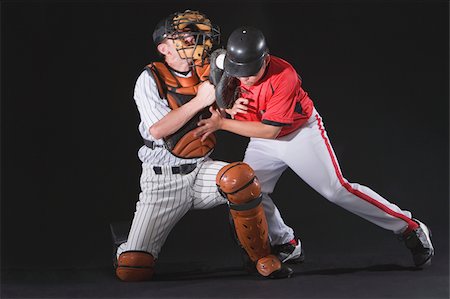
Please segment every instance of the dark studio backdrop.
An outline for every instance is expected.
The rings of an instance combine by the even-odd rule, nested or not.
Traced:
[[[109,222],[132,219],[139,191],[140,164],[136,153],[142,143],[137,128],[139,118],[133,99],[134,82],[144,66],[157,57],[151,39],[152,30],[159,20],[172,12],[193,9],[202,11],[221,27],[223,44],[235,27],[245,24],[260,28],[266,36],[272,54],[284,58],[293,64],[303,78],[303,86],[309,93],[322,116],[344,174],[348,180],[367,185],[432,227],[440,262],[448,263],[449,210],[448,141],[449,134],[448,67],[448,1],[368,1],[190,2],[163,1],[159,2],[20,2],[8,2],[1,3],[1,268],[47,267],[52,268],[109,266],[111,253]],[[286,221],[302,238],[311,257],[333,256],[333,252],[356,252],[377,247],[376,263],[390,262],[391,250],[404,250],[404,264],[410,263],[409,254],[390,233],[326,201],[288,170],[279,181],[273,196]],[[186,256],[186,260],[208,259],[226,264],[239,261],[238,252],[230,239],[225,206],[210,210],[189,212],[175,228],[163,248],[160,261],[169,263],[171,256]],[[218,144],[212,158],[229,161],[241,160],[248,139],[220,131]]]

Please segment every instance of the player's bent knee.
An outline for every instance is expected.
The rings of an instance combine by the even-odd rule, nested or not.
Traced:
[[[116,271],[117,277],[123,281],[144,281],[151,280],[153,276],[154,272],[155,259],[150,253],[138,251],[126,251],[119,255],[118,261],[118,265]]]
[[[216,177],[216,183],[221,194],[234,204],[243,204],[260,199],[261,195],[261,186],[252,168],[247,164],[243,162],[234,162],[223,167],[218,173]]]

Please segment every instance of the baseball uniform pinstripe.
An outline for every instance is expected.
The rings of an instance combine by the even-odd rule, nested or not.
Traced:
[[[151,253],[156,259],[169,233],[176,223],[191,209],[208,209],[227,202],[218,192],[215,179],[218,171],[228,163],[217,161],[213,161],[208,157],[192,159],[184,159],[173,156],[165,147],[157,147],[151,149],[143,145],[139,150],[138,155],[142,163],[142,174],[140,180],[141,191],[127,242],[120,245],[117,252],[117,256],[126,251],[145,251]],[[155,140],[149,133],[149,127],[171,111],[166,100],[160,98],[155,81],[145,70],[137,80],[134,95],[141,119],[139,130],[144,139],[151,140],[162,145],[161,140]],[[171,166],[198,163],[196,169],[188,174],[172,174]],[[153,166],[161,167],[161,174],[155,173]]]

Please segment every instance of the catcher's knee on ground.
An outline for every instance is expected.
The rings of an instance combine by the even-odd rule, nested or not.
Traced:
[[[271,252],[268,235],[268,226],[264,211],[261,202],[262,198],[260,184],[254,173],[253,169],[247,164],[242,162],[237,162],[226,165],[217,173],[216,183],[222,195],[228,199],[230,208],[230,212],[234,222],[236,233],[241,245],[248,254],[251,260],[256,263],[256,267],[259,273],[264,276],[270,276],[275,272],[280,270],[282,266],[280,261],[274,256],[270,254]]]
[[[154,270],[155,259],[150,253],[139,251],[127,251],[120,254],[117,263],[116,274],[118,278],[124,281],[142,281],[151,280],[153,276]]]

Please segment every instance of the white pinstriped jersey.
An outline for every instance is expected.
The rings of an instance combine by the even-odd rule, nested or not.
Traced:
[[[156,260],[169,233],[179,220],[191,209],[207,209],[224,204],[228,201],[219,194],[215,181],[217,172],[228,163],[219,161],[213,161],[208,157],[189,159],[184,159],[173,156],[166,148],[157,147],[153,150],[143,145],[139,150],[138,154],[142,164],[142,173],[140,179],[141,191],[139,195],[139,200],[136,204],[136,209],[127,242],[121,244],[117,251],[117,256],[126,251],[143,251],[151,253]],[[161,119],[171,111],[167,100],[160,98],[154,77],[144,70],[137,80],[135,88],[134,97],[141,118],[139,129],[142,138],[153,141],[159,144],[163,144],[163,140],[155,140],[149,131],[150,127]],[[193,163],[197,161],[197,167],[191,172],[187,174],[172,174],[172,166]],[[159,166],[160,171],[156,172],[154,166]]]
[[[171,111],[167,99],[161,99],[159,95],[157,86],[155,80],[145,69],[138,78],[135,86],[134,97],[140,116],[141,120],[138,128],[142,138],[153,141],[157,144],[164,144],[162,139],[157,140],[150,134],[149,129],[152,125],[161,119]],[[195,163],[205,159],[205,157],[200,158],[188,159],[179,158],[171,154],[167,149],[160,147],[156,147],[152,150],[144,145],[139,149],[138,154],[140,160],[144,163],[149,163],[153,165],[175,165]],[[190,72],[186,77],[192,76]],[[177,75],[183,77],[182,73]]]

